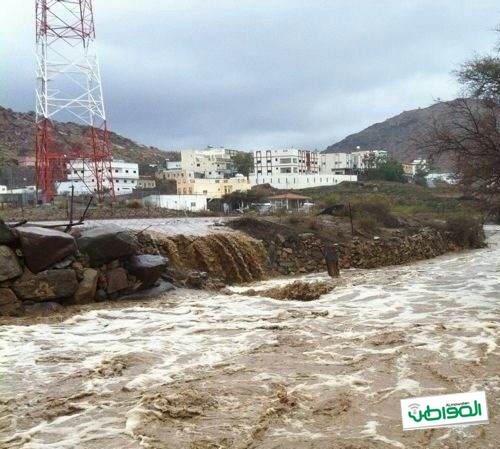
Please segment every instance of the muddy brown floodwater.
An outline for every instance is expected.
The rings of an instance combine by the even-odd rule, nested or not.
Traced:
[[[58,323],[1,326],[0,331],[0,433],[1,448],[46,449],[213,448],[312,448],[316,449],[421,448],[500,448],[500,235],[499,228],[489,227],[490,246],[484,249],[454,254],[405,266],[343,272],[343,283],[314,302],[295,302],[245,295],[245,289],[267,289],[293,280],[273,280],[231,289],[233,293],[227,295],[181,289],[146,303],[128,304],[123,308],[90,310]],[[402,432],[399,399],[408,397],[470,391],[486,390],[491,422],[487,425]],[[323,274],[303,276],[300,280],[326,280]]]

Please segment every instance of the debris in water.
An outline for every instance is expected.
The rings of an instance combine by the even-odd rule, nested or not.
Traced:
[[[282,287],[276,287],[265,290],[260,290],[258,291],[251,289],[244,292],[245,295],[270,297],[274,299],[283,300],[311,301],[317,299],[321,296],[331,291],[335,288],[336,284],[326,281],[312,282],[297,281]]]

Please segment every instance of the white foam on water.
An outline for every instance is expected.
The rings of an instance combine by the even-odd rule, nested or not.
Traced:
[[[383,442],[387,444],[391,445],[397,448],[405,449],[405,445],[399,442],[390,439],[382,435],[377,432],[377,428],[380,424],[376,421],[372,420],[366,423],[364,428],[360,433],[369,437],[374,440]]]

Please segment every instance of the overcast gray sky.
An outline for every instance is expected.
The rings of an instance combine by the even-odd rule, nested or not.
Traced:
[[[500,5],[497,0],[252,0],[94,0],[95,19],[109,128],[139,142],[168,149],[222,145],[244,149],[259,147],[299,146],[322,149],[350,134],[405,110],[428,106],[437,98],[451,99],[457,96],[459,89],[450,72],[475,52],[483,53],[491,50],[497,37],[493,30],[500,21]],[[0,31],[0,104],[21,111],[34,110],[34,0],[1,0]]]

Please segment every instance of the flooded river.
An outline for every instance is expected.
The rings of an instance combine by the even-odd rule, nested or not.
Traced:
[[[259,289],[291,281],[278,279],[233,289],[229,295],[180,289],[156,299],[85,311],[63,321],[23,325],[7,325],[0,327],[0,448],[47,449],[214,448],[312,448],[316,449],[423,448],[499,448],[500,432],[500,228],[489,227],[490,243],[489,248],[448,255],[410,265],[370,270],[351,270],[343,273],[343,284],[314,302],[279,301],[245,294],[247,288]],[[401,431],[400,398],[450,393],[485,389],[489,407],[490,425],[405,432]],[[304,276],[300,279],[324,280],[325,274]]]

